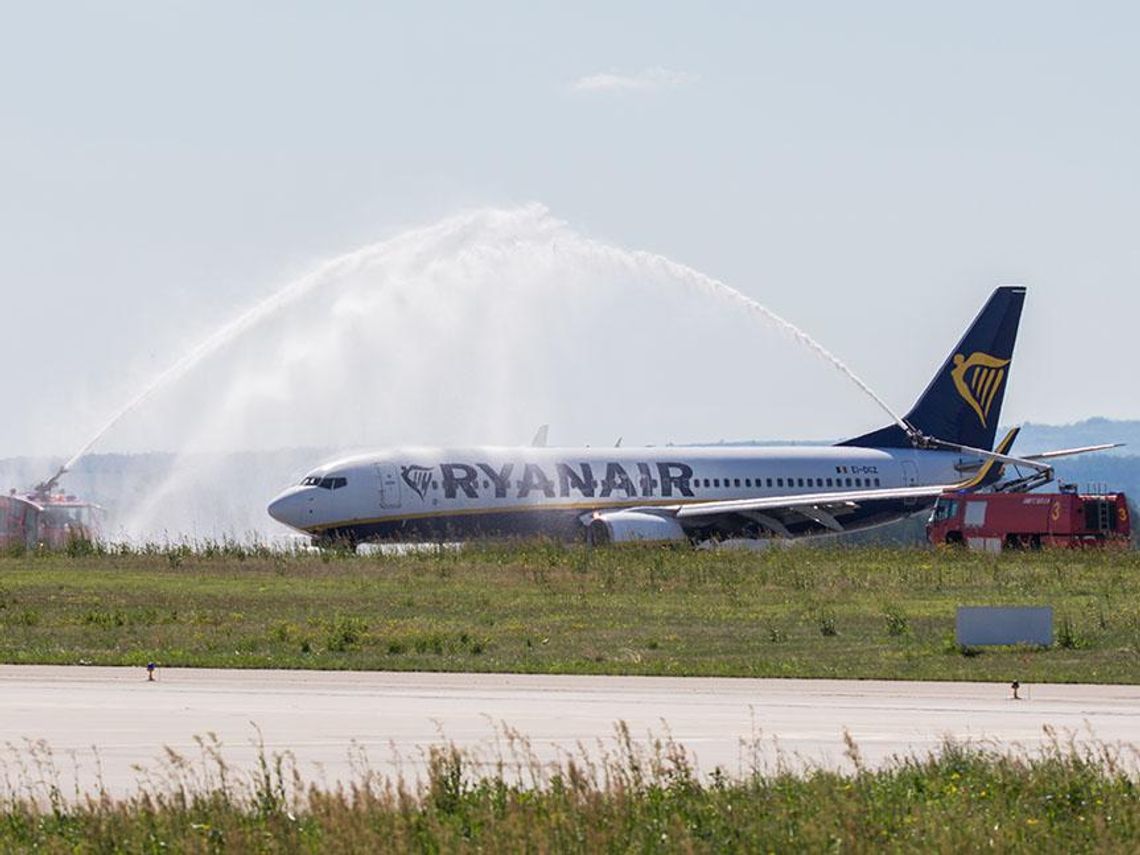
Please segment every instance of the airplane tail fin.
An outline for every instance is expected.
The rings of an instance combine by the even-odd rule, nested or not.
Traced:
[[[947,442],[985,449],[992,449],[1005,391],[1009,376],[1013,351],[1026,291],[1022,286],[1002,286],[997,288],[904,420],[922,434]],[[911,447],[911,438],[899,425],[891,425],[838,444],[845,446],[880,448]]]

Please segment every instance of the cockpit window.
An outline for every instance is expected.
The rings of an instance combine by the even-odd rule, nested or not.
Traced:
[[[957,501],[940,498],[937,502],[932,513],[932,521],[938,522],[951,519],[957,516],[959,504]]]
[[[315,486],[323,489],[334,490],[344,487],[347,483],[346,477],[334,477],[306,476],[301,483],[302,486]]]
[[[44,513],[48,520],[53,524],[59,526],[75,524],[76,525],[89,525],[91,521],[91,515],[89,509],[81,506],[48,506]]]

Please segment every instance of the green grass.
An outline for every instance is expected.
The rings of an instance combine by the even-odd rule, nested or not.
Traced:
[[[188,666],[941,679],[1140,683],[1140,556],[1135,553],[1056,552],[986,555],[903,549],[774,549],[759,553],[661,548],[597,549],[533,542],[399,556],[287,555],[229,545],[116,553],[76,548],[69,554],[0,555],[0,661],[12,663],[73,663]],[[953,643],[954,612],[958,604],[1050,604],[1056,611],[1057,642],[1049,649],[1013,648],[961,651]]]
[[[432,749],[426,780],[415,786],[362,769],[356,782],[330,790],[306,785],[287,756],[262,757],[260,768],[247,776],[228,768],[212,744],[204,743],[204,768],[173,754],[167,779],[150,781],[134,796],[116,799],[105,792],[71,798],[62,793],[52,758],[37,748],[0,798],[0,849],[10,851],[81,852],[291,852],[454,851],[555,852],[976,851],[1134,852],[1140,829],[1140,789],[1113,749],[1052,743],[1039,753],[1002,754],[950,743],[931,756],[899,759],[875,770],[861,767],[857,746],[849,742],[850,771],[753,769],[733,778],[718,770],[701,777],[681,747],[667,742],[639,748],[619,726],[617,743],[605,757],[567,759],[552,767],[538,762],[525,743],[515,743],[505,761],[490,771],[453,746]]]

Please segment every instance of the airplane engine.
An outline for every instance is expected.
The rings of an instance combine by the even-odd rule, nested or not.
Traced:
[[[587,541],[593,545],[638,542],[644,543],[684,541],[687,537],[681,525],[671,516],[644,510],[619,510],[595,514],[587,526]]]

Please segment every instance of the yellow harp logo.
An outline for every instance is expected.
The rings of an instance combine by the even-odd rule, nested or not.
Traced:
[[[1009,359],[1002,360],[981,352],[973,352],[968,358],[956,353],[953,358],[954,367],[951,372],[952,379],[959,394],[971,407],[976,413],[983,427],[987,427],[987,417],[1004,380]]]

